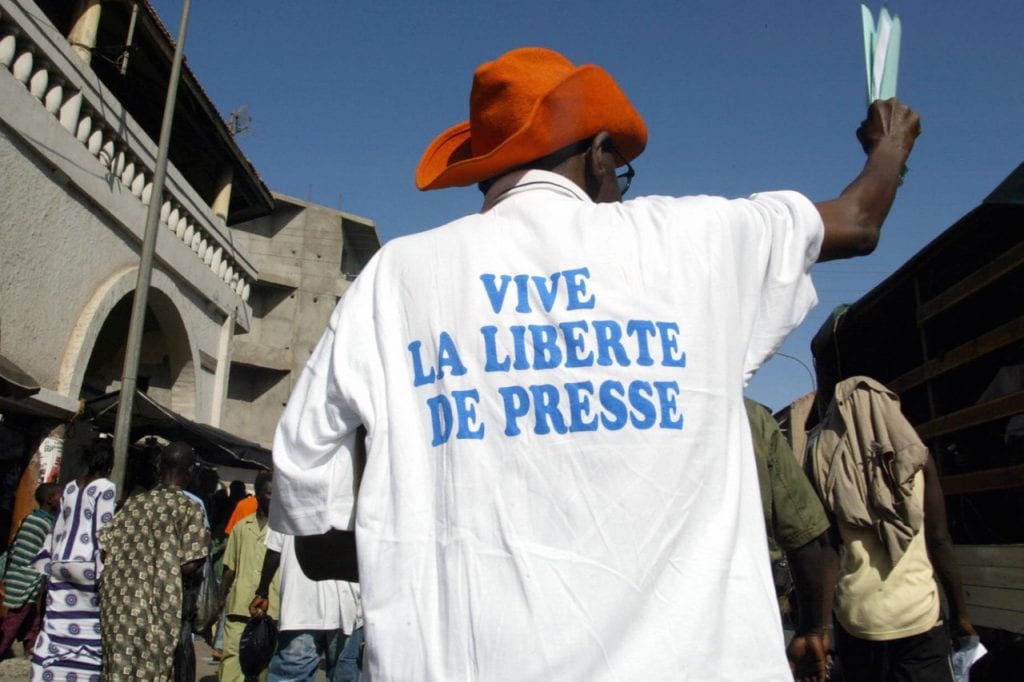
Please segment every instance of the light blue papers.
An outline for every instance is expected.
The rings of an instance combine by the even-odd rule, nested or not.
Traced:
[[[869,104],[878,99],[887,99],[895,97],[898,74],[898,65],[902,30],[900,18],[894,14],[890,15],[886,8],[882,7],[876,24],[870,11],[865,5],[861,5],[867,87],[867,99]]]
[[[894,14],[891,15],[883,5],[876,24],[869,9],[863,3],[861,7],[867,88],[867,100],[869,105],[879,99],[883,100],[895,97],[898,74],[898,67],[902,28],[900,18]],[[905,176],[908,170],[905,165],[901,171],[901,177]]]

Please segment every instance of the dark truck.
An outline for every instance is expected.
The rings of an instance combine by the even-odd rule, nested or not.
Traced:
[[[1020,636],[1024,631],[1024,167],[1022,163],[980,204],[915,255],[887,279],[849,307],[836,326],[832,349],[840,364],[842,376],[867,375],[880,381],[900,395],[903,410],[933,453],[941,475],[950,526],[963,576],[971,618],[976,625]],[[788,434],[792,423],[803,424],[808,415],[813,425],[812,395],[799,399],[778,416]],[[803,429],[792,430],[795,452],[802,453]]]

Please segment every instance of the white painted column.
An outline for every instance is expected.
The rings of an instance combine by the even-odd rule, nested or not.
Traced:
[[[233,179],[233,171],[229,166],[221,176],[219,180],[219,188],[216,196],[211,206],[212,212],[226,223],[226,221],[229,211],[232,189]]]
[[[76,9],[76,18],[68,36],[68,40],[72,47],[87,64],[91,61],[92,49],[96,46],[96,42],[101,12],[101,0],[79,0]]]
[[[236,319],[236,313],[234,309],[227,317],[223,323],[218,346],[217,361],[217,366],[214,379],[214,386],[210,412],[210,425],[220,427],[222,421],[227,398],[231,361],[234,330]]]

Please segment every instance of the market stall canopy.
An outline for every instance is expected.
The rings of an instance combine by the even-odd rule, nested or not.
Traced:
[[[169,441],[183,440],[193,446],[199,459],[209,464],[250,468],[272,468],[271,452],[266,448],[209,425],[198,423],[174,412],[137,389],[132,412],[131,442],[147,436],[158,436]],[[116,391],[85,401],[83,418],[102,430],[113,431],[121,392]]]
[[[39,392],[40,387],[37,381],[14,363],[0,354],[0,398],[23,399]]]

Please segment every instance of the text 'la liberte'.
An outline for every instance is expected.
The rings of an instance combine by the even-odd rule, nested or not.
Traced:
[[[503,435],[513,437],[522,433],[521,421],[532,415],[532,432],[539,435],[631,428],[683,429],[683,417],[678,401],[680,390],[677,380],[651,381],[638,378],[626,381],[585,376],[601,367],[647,367],[686,368],[686,354],[682,349],[678,323],[638,319],[578,319],[546,324],[483,325],[479,330],[483,347],[483,373],[506,374],[529,370],[571,369],[579,380],[557,384],[506,385],[496,387],[504,418]],[[527,314],[542,310],[548,314],[557,307],[566,311],[596,309],[596,296],[588,290],[589,268],[576,268],[545,276],[484,274],[479,277],[491,308],[498,315]],[[481,396],[477,387],[441,393],[426,400],[431,420],[433,447],[445,443],[453,436],[457,439],[484,439],[485,426],[478,410]],[[469,372],[450,333],[442,331],[429,358],[420,339],[408,343],[414,387],[430,385],[448,377],[463,377]]]

